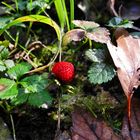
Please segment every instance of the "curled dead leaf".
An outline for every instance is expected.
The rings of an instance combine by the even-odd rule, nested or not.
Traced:
[[[118,77],[120,81],[125,94],[127,96],[128,104],[128,119],[130,123],[130,117],[131,99],[135,90],[136,89],[137,89],[140,84],[140,39],[133,38],[126,30],[122,28],[118,28],[115,33],[116,40],[117,44],[117,47],[112,44],[111,41],[108,41],[107,43],[108,49],[115,64],[117,68],[117,71]]]
[[[107,44],[110,53],[117,68],[117,73],[122,86],[126,96],[128,97],[129,96],[132,94],[133,94],[135,88],[136,89],[140,84],[140,47],[140,39],[133,38],[127,31],[121,28],[119,30],[118,28],[115,34],[117,43],[117,47],[113,45],[109,40]]]
[[[82,29],[74,29],[70,31],[69,31],[64,35],[63,40],[63,46],[65,46],[71,42],[72,41],[82,41],[80,40],[84,39],[85,35],[85,31]]]

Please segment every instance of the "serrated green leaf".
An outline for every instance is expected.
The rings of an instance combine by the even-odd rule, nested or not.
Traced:
[[[3,61],[0,60],[0,70],[1,72],[5,70],[6,70],[6,68],[3,62]]]
[[[51,103],[52,102],[52,98],[47,91],[44,90],[44,91],[38,93],[34,93],[30,94],[30,95],[28,99],[28,103],[31,105],[39,107],[45,103]]]
[[[95,62],[100,63],[104,61],[105,57],[105,50],[101,49],[90,49],[86,51],[85,54],[87,58],[93,62]]]
[[[104,63],[93,63],[93,64],[90,68],[88,72],[88,78],[91,83],[96,84],[101,84],[109,81],[115,76],[115,72],[114,68],[110,65],[108,65]]]
[[[4,47],[6,46],[1,45],[0,48],[0,60],[3,60],[8,58],[9,52],[8,48]]]
[[[20,63],[9,69],[7,72],[10,77],[10,78],[15,79],[19,79],[19,78],[30,70],[32,66],[28,63],[24,62],[23,62],[21,63]]]
[[[4,61],[5,66],[9,69],[13,67],[14,65],[15,67],[14,61],[10,59],[8,59]]]
[[[30,94],[25,94],[25,93],[20,91],[18,95],[16,96],[18,97],[13,98],[11,102],[11,103],[15,105],[19,105],[24,103],[27,102],[29,95]]]
[[[6,70],[8,67],[8,69],[14,66],[14,61],[9,59],[10,60],[3,60],[5,61],[0,60],[0,70],[1,72]]]
[[[3,99],[10,99],[16,96],[17,96],[18,92],[17,87],[17,83],[16,85],[15,81],[9,79],[3,78],[1,78],[0,81],[0,98]]]
[[[25,93],[39,92],[45,89],[47,85],[48,81],[47,78],[47,74],[46,77],[43,75],[33,75],[28,77],[27,77],[22,80],[21,80],[20,84],[24,87],[25,91]]]
[[[133,26],[133,22],[128,20],[129,19],[123,19],[120,17],[116,17],[112,18],[109,22],[108,26],[115,28],[121,27],[126,28],[132,28]]]

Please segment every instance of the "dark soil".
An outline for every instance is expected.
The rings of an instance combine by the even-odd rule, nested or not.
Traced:
[[[27,112],[27,109],[25,113],[25,111],[22,111],[22,113],[13,113],[13,117],[15,125],[16,136],[17,140],[53,140],[55,135],[56,127],[57,126],[56,124],[57,122],[51,118],[48,114],[49,114],[49,110],[43,109],[39,109],[29,108]],[[12,132],[10,119],[9,119],[8,115],[1,110],[0,113],[0,114],[4,114],[2,116],[3,120],[7,123],[11,132]]]

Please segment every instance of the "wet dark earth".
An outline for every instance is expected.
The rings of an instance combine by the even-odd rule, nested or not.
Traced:
[[[16,136],[17,140],[53,140],[55,135],[56,127],[57,126],[56,123],[58,123],[54,120],[49,116],[48,117],[49,112],[48,110],[42,109],[38,109],[30,108],[25,114],[24,110],[22,113],[13,113],[13,117],[15,126]],[[12,131],[11,123],[9,118],[1,109],[0,114],[3,114],[2,117],[5,123],[6,123],[9,130],[8,132],[7,130],[8,135],[10,134],[9,131],[13,132]],[[2,139],[0,136],[0,140],[13,140],[11,139],[6,139],[3,137]],[[5,137],[7,137],[6,135]]]

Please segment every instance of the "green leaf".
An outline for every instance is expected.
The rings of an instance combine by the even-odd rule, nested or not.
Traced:
[[[7,17],[0,17],[0,29],[1,29],[14,19],[14,17],[10,17],[6,16]]]
[[[21,63],[20,63],[9,69],[7,72],[10,77],[10,78],[15,79],[19,79],[19,78],[30,70],[32,66],[28,63],[24,62],[23,62]]]
[[[5,70],[6,70],[6,68],[3,62],[3,61],[0,60],[0,70],[1,72]]]
[[[24,103],[27,102],[29,95],[30,94],[25,94],[23,91],[19,90],[19,93],[16,97],[11,100],[11,103],[15,105],[19,105]]]
[[[101,49],[90,49],[86,51],[85,54],[87,58],[93,62],[95,62],[100,63],[104,61],[105,57],[105,50]]]
[[[48,8],[49,10],[50,7],[47,3],[47,2],[43,0],[38,0],[40,1],[36,0],[31,3],[27,3],[27,10],[30,11],[38,7],[41,8]]]
[[[9,59],[8,59],[4,61],[5,66],[9,69],[13,67],[14,65],[15,67],[15,64],[13,60]]]
[[[39,107],[45,103],[49,103],[49,105],[52,101],[52,98],[47,91],[44,90],[44,91],[36,93],[34,93],[30,94],[29,98],[28,99],[28,103],[31,105]]]
[[[108,26],[115,28],[121,27],[126,28],[132,28],[133,26],[133,22],[128,20],[129,19],[123,19],[119,17],[116,17],[112,18],[109,22]]]
[[[15,105],[19,105],[25,103],[27,103],[31,105],[39,107],[45,103],[50,104],[52,102],[52,98],[53,99],[45,89],[39,92],[31,93],[25,93],[23,89],[19,89],[19,93],[16,97],[12,99],[11,103]]]
[[[65,24],[67,25],[67,29],[70,30],[69,21],[68,13],[67,10],[65,1],[59,0],[54,0],[55,9],[57,13],[61,28],[64,28]]]
[[[16,25],[23,22],[39,22],[47,24],[51,26],[55,29],[58,39],[59,41],[60,39],[60,34],[61,34],[59,26],[50,18],[45,16],[39,15],[27,15],[29,16],[24,16],[16,19],[9,23],[5,26],[4,25],[3,29],[0,30],[0,35],[7,29],[12,26],[15,25]]]
[[[130,33],[134,38],[139,39],[140,37],[140,32],[134,32]]]
[[[115,71],[113,67],[110,65],[108,65],[104,63],[93,63],[93,64],[90,68],[88,72],[88,78],[91,83],[96,84],[102,84],[102,83],[110,81],[115,75]]]
[[[5,41],[0,41],[0,46],[3,46],[7,48],[9,45],[9,41],[7,40],[3,40]]]
[[[26,6],[28,2],[27,1],[19,0],[18,1],[18,6],[19,10],[24,11],[22,10],[26,10]]]
[[[15,81],[9,79],[3,78],[1,78],[0,81],[0,98],[3,99],[10,99],[16,96],[17,96],[18,92],[17,87],[17,83],[16,85]]]
[[[48,78],[47,74],[45,78],[44,75],[33,75],[28,77],[27,77],[22,80],[21,80],[20,84],[24,87],[25,91],[25,93],[32,93],[39,92],[45,89],[48,83],[47,76]]]
[[[2,60],[7,59],[9,55],[9,51],[8,48],[7,48],[4,46],[0,46],[0,60]]]
[[[4,71],[8,68],[8,69],[14,66],[14,61],[12,60],[3,60],[5,61],[0,60],[0,70],[1,72]]]

